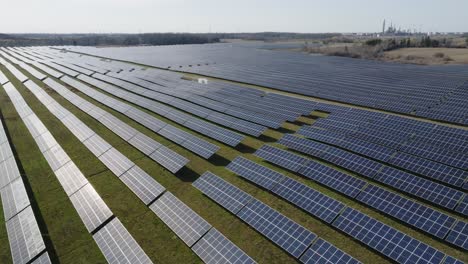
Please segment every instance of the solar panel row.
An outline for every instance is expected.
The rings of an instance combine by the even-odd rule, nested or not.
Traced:
[[[390,186],[396,189],[421,198],[430,202],[452,210],[454,209],[460,199],[463,195],[463,193],[452,188],[430,181],[391,167],[381,165],[373,161],[367,160],[363,160],[355,154],[350,153],[345,155],[349,159],[338,160],[323,158],[333,163],[337,163],[342,166],[355,172],[360,172],[364,175],[372,179]],[[295,158],[303,158],[290,152],[269,146],[262,146],[256,153],[256,155],[280,166],[285,163],[293,163]],[[356,182],[355,178],[344,176],[345,174],[315,162],[310,161],[308,166],[299,169],[299,173],[307,177],[312,176],[316,173],[324,170],[333,175],[340,175],[340,178],[349,178],[352,183]],[[356,189],[350,189],[345,188],[342,192],[349,195],[354,198],[357,194]],[[297,148],[297,143],[293,144],[289,144],[293,136],[289,136],[283,143],[299,150],[303,150],[303,148]],[[299,140],[303,144],[310,144],[305,140]],[[343,188],[343,185],[338,185],[332,182],[335,186]],[[336,149],[336,152],[343,153],[342,150]],[[316,145],[317,142],[312,142],[311,146]],[[323,152],[326,157],[327,150]],[[282,164],[277,161],[282,159]],[[336,182],[336,177],[332,180]],[[361,183],[356,186],[361,186]],[[357,163],[353,164],[355,160]]]
[[[78,97],[66,88],[51,79],[46,79],[45,83],[83,111],[91,115],[116,134],[147,155],[174,174],[188,163],[187,159],[171,150],[167,149],[162,145],[151,138],[138,131],[127,124],[101,109],[91,104],[80,97]],[[76,134],[83,125],[76,125],[83,122],[74,120],[68,127],[72,131],[73,131],[80,140],[98,157],[109,150],[111,146],[98,136],[92,131],[85,136],[80,136]],[[68,77],[62,78],[67,82],[71,80]]]
[[[57,178],[68,195],[75,209],[89,232],[100,232],[99,227],[106,226],[107,221],[112,218],[113,214],[95,190],[63,150],[56,140],[51,135],[47,137],[51,142],[48,143],[53,146],[47,150],[41,150],[43,154]],[[9,233],[15,233],[16,236],[22,236],[16,233],[22,230],[28,230],[29,234],[23,240],[28,241],[28,245],[33,247],[31,251],[34,251],[36,247],[40,249],[40,243],[35,241],[29,242],[33,238],[40,237],[40,232],[38,228],[34,228],[30,226],[31,216],[26,216],[24,220],[18,215],[18,221],[13,222],[11,227]],[[30,109],[31,113],[22,120],[29,118],[30,123],[25,122],[26,126],[38,145],[42,145],[40,138],[43,133],[48,133],[47,129],[35,114]],[[4,87],[15,108],[21,106],[24,108],[30,108],[15,87],[11,84]],[[113,246],[98,244],[103,252],[107,251],[110,247],[114,254],[124,250],[116,245],[128,243],[133,243],[136,245],[131,250],[142,252],[140,247],[136,243],[131,236],[125,241],[117,241]],[[15,248],[23,246],[21,245],[14,245]],[[22,249],[20,254],[25,254]],[[23,210],[22,213],[27,211]],[[120,263],[126,263],[125,261]]]
[[[29,200],[24,184],[19,172],[16,162],[12,153],[3,123],[0,120],[0,140],[2,151],[0,157],[0,193],[3,207],[4,219],[6,225],[13,263],[25,263],[30,261],[43,252],[46,248]]]
[[[355,138],[345,138],[341,135],[339,136],[335,133],[325,130],[321,130],[303,127],[298,133],[312,139],[322,141],[333,145],[338,146],[374,159],[385,162],[425,177],[436,180],[455,187],[461,187],[468,175],[465,171],[440,163],[405,153],[370,142]],[[303,148],[299,149],[297,144],[306,145],[321,145],[328,146],[328,151],[338,152],[347,157],[361,160],[361,163],[366,163],[379,164],[374,161],[343,150],[337,150],[335,146],[330,146],[317,142],[312,142],[306,139],[299,139],[291,135],[286,135],[284,140],[282,139],[280,143],[302,152]],[[371,177],[375,174],[375,169],[371,172],[364,170],[363,175]],[[326,154],[318,153],[320,158],[324,159],[329,158]],[[317,153],[306,153],[313,155]]]
[[[146,74],[141,74],[133,73],[106,74],[124,80],[151,90],[153,92],[143,91],[145,96],[149,96],[154,99],[161,98],[162,94],[187,101],[194,104],[185,103],[177,101],[182,104],[182,109],[186,107],[192,107],[198,109],[202,107],[217,111],[224,114],[219,114],[219,121],[228,120],[227,126],[231,126],[232,121],[241,125],[237,128],[233,128],[242,132],[256,136],[260,135],[265,130],[265,126],[276,129],[285,121],[284,118],[278,118],[264,113],[265,108],[258,107],[254,109],[245,106],[241,108],[238,106],[228,104],[226,100],[232,101],[233,96],[229,94],[229,99],[225,96],[220,100],[214,100],[213,96],[216,91],[206,90],[207,87],[203,86],[192,87],[193,82],[181,80],[175,85],[176,81],[168,87],[155,84],[161,80],[157,77]],[[215,112],[202,110],[206,119],[210,119],[215,116]],[[167,98],[167,103],[175,99]],[[297,117],[289,118],[293,122]],[[204,97],[209,95],[210,98]],[[251,123],[256,123],[257,125]]]
[[[371,184],[365,185],[361,184],[359,189],[352,188],[353,184],[349,182],[349,178],[354,179],[349,176],[345,179],[341,178],[342,182],[337,183],[340,178],[332,176],[332,180],[323,178],[336,174],[336,170],[329,168],[324,168],[324,165],[312,162],[300,169],[299,173],[314,180],[343,193],[364,203],[382,212],[398,219],[424,232],[442,239],[451,231],[456,219],[444,213],[435,210],[431,208]],[[426,186],[416,183],[406,182],[403,187],[397,189],[410,188],[426,188],[424,192],[417,192],[421,196],[426,195],[430,200],[438,203],[447,202],[457,203],[461,197],[461,191],[454,195],[446,190],[437,190],[440,186],[436,186],[430,185]],[[282,152],[288,152],[277,148],[273,151],[268,151],[274,147],[263,148],[264,146],[255,154],[281,167],[289,168],[280,164],[287,164],[288,157],[296,154],[288,153],[282,156]],[[237,158],[233,163],[232,167],[238,168],[235,172],[240,175],[245,174],[250,174],[248,170],[243,169],[239,164],[242,163],[248,163],[250,170],[260,171],[259,167],[263,167],[263,170],[270,170],[259,165],[247,160],[240,162],[238,161],[244,158]],[[279,159],[273,156],[280,156],[285,159],[280,162],[274,162]],[[387,177],[381,181],[388,182],[392,180]],[[293,158],[289,163],[294,163],[297,158]],[[307,204],[303,197],[300,201]],[[273,171],[266,174],[278,173]],[[266,176],[258,176],[259,179]],[[293,203],[302,208],[299,204]],[[447,241],[453,244],[453,241]],[[231,167],[230,163],[227,168]]]
[[[111,262],[122,263],[136,263],[137,260],[143,263],[150,261],[138,245],[124,228],[117,219],[113,220],[97,231],[94,237],[99,246],[102,250],[107,260]],[[120,178],[147,204],[151,203],[155,197],[159,196],[165,189],[154,181],[154,180],[138,167],[131,164],[129,169],[125,162],[119,161],[112,155],[103,162],[109,162],[109,167],[114,167],[113,171],[119,174],[124,171]],[[102,210],[101,200],[97,199],[97,194],[88,183],[76,192],[70,197],[78,212],[82,211],[83,219],[87,227],[92,225],[98,222],[97,218],[105,217],[107,212]],[[197,246],[197,254],[204,258],[216,260],[220,258],[227,259],[232,258],[234,252],[238,258],[252,264],[253,260],[244,253],[218,232],[215,240],[209,238],[202,240],[205,242]],[[41,102],[47,103],[46,107],[57,103],[54,100],[43,94],[41,88],[28,85]],[[111,150],[116,150],[104,141],[91,151],[97,153],[102,157]],[[62,117],[60,109],[61,105],[57,105],[50,109],[59,118],[68,118],[74,116],[70,113]],[[81,139],[86,142],[100,137],[96,134],[90,134],[92,135]],[[72,123],[86,127],[79,119],[74,119]],[[86,201],[82,196],[90,196],[95,198],[90,201]],[[73,163],[69,162],[62,166],[59,171]],[[113,243],[108,243],[109,238]],[[218,230],[212,229],[213,233]]]
[[[346,263],[352,259],[352,263],[359,263],[359,262],[337,248],[328,243],[326,250],[330,254],[323,254],[323,249],[319,250],[324,241],[314,247],[317,236],[300,225],[276,211],[270,207],[210,172],[206,172],[192,184],[197,188],[213,200],[234,214],[283,249],[293,256],[299,259],[304,263],[314,263],[318,261],[323,261],[340,260],[334,263]],[[306,250],[311,250],[315,255],[308,253],[305,258],[300,258]]]
[[[328,223],[332,222],[336,217],[340,211],[344,208],[345,205],[317,191],[312,188],[272,170],[247,159],[242,157],[236,157],[226,168],[234,172],[240,176],[266,189],[283,198],[302,209]],[[228,201],[228,203],[223,207],[228,207],[233,203]],[[209,177],[205,175],[205,179],[209,179]],[[206,195],[210,191],[205,191]]]
[[[129,82],[111,77],[116,75],[110,74],[105,75],[99,74],[94,74],[93,77],[100,80],[107,82],[120,87],[135,94],[143,96],[143,97],[138,96],[138,101],[147,100],[144,97],[153,99],[157,102],[163,103],[192,114],[238,131],[249,134],[256,137],[260,136],[265,131],[265,127],[219,113],[215,114],[212,110],[206,108],[172,96],[172,95],[163,94],[149,89],[144,88]],[[239,136],[231,132],[217,128],[217,130],[226,137],[231,136],[236,140]],[[198,120],[188,116],[187,115],[187,120]],[[131,96],[131,94],[123,91],[122,94]],[[183,113],[177,110],[173,111],[177,113]],[[212,128],[203,122],[203,125]],[[213,134],[212,136],[217,136]]]
[[[206,221],[170,192],[165,192],[163,195],[150,205],[150,209],[183,241],[206,263],[256,263],[246,254]]]
[[[170,136],[169,139],[197,154],[205,158],[211,157],[219,148],[219,147],[182,130],[171,126],[168,124],[158,119],[153,116],[125,103],[118,101],[79,82],[67,77],[62,77],[62,81],[68,84],[96,100],[120,112],[157,133],[165,136]],[[81,75],[78,78],[94,85],[102,85],[96,83],[97,80]],[[123,112],[121,107],[125,107],[122,109],[129,109]],[[119,93],[109,91],[115,95]],[[94,114],[89,111],[90,116]],[[95,116],[95,118],[99,118],[101,116]],[[162,129],[167,126],[166,130]]]

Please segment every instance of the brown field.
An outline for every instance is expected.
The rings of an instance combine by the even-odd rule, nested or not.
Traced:
[[[383,59],[387,61],[392,61],[406,63],[411,63],[432,65],[443,64],[468,64],[468,48],[406,48],[385,52]],[[436,53],[443,53],[444,57],[437,57]]]

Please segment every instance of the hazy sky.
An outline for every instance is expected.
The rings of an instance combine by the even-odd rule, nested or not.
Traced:
[[[418,29],[422,27],[423,31],[468,31],[468,0],[294,0],[143,0],[0,0],[0,33],[26,32],[37,33],[41,32],[54,33],[81,33],[86,32],[103,33],[176,32],[248,32],[271,31],[306,32],[373,32],[380,31],[384,17],[405,28],[409,27]]]

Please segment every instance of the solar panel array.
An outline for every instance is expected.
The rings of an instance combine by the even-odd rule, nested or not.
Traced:
[[[44,146],[43,141],[41,138],[43,134],[49,134],[46,138],[52,147],[48,149],[42,149],[41,151],[57,178],[68,195],[75,209],[90,233],[97,232],[110,223],[106,222],[114,216],[102,199],[80,171],[43,124],[38,117],[34,114],[15,87],[9,83],[4,88],[13,104],[16,109],[29,109],[30,114],[22,118],[31,135],[32,135],[38,146]],[[21,230],[27,230],[32,233],[25,238],[32,252],[43,245],[42,238],[39,243],[40,232],[38,228],[34,228],[34,223],[31,227],[31,216],[22,217],[18,215],[18,221],[12,222],[12,226],[8,228],[10,233],[20,237],[20,234],[15,234]],[[114,245],[107,245],[97,244],[103,252],[110,250],[114,252],[122,250]],[[21,243],[20,245],[14,245],[13,248],[22,247]],[[116,243],[126,243],[121,240]],[[21,254],[24,254],[24,250],[20,250]],[[23,209],[22,213],[28,212]],[[28,87],[32,87],[29,83]]]
[[[153,263],[144,252],[135,240],[116,217],[107,224],[92,236],[98,245],[102,250],[104,256],[109,263],[136,263],[140,264]]]
[[[299,170],[299,173],[322,184],[359,201],[381,212],[391,216],[426,233],[439,238],[444,239],[451,230],[454,224],[457,220],[449,215],[436,210],[374,185],[366,183],[355,178],[340,172],[317,162],[311,160]],[[450,203],[457,203],[463,194],[457,191],[447,191],[443,186],[431,184],[425,186],[419,182],[404,182],[400,183],[398,179],[393,180],[401,184],[403,188],[396,189],[407,190],[406,188],[424,188],[424,192],[414,191],[420,196],[429,198],[427,200],[439,204],[443,202]],[[269,146],[267,148],[263,146],[255,154],[281,167],[289,169],[289,166],[284,166],[284,164],[293,163],[297,160],[299,156],[290,152]],[[237,158],[232,163],[234,168],[238,167],[239,160],[246,160],[242,163],[248,163],[250,170],[270,170],[255,163],[242,158]],[[241,168],[233,171],[242,176],[251,173],[247,170]],[[393,178],[382,176],[382,182],[391,182]],[[304,198],[298,198],[298,200],[306,205],[308,204]],[[291,202],[301,208],[305,208],[296,202]],[[448,242],[459,246],[452,241],[447,240]],[[386,172],[385,167],[382,173]],[[231,168],[231,163],[227,168]],[[360,184],[356,184],[357,179]],[[354,187],[359,185],[359,189]],[[273,171],[271,173],[278,173]]]
[[[34,119],[29,122],[39,127],[33,127],[32,133],[40,138],[37,143],[41,150],[49,154],[48,160],[70,196],[71,200],[90,232],[95,232],[94,237],[108,261],[119,263],[152,263],[130,235],[116,218],[108,222],[112,214],[105,205],[94,190],[80,174],[78,169],[69,158],[62,158],[67,155],[55,144],[55,140],[39,120]],[[165,197],[173,196],[171,200],[185,210],[175,212],[172,208],[166,208],[157,212],[176,217],[181,213],[185,214],[188,207],[167,191],[164,195],[160,195],[166,190],[143,171],[101,138],[76,117],[60,105],[43,90],[32,82],[26,82],[26,87],[85,145],[111,170],[146,204],[154,207],[158,203],[164,202]],[[211,226],[207,222],[212,236],[200,239],[200,244],[195,244],[197,252],[202,258],[241,260],[254,264],[254,261]],[[148,144],[146,135],[134,133],[126,139],[132,140],[144,150],[148,150],[152,143]],[[99,117],[109,123],[115,123],[119,121],[97,110]],[[55,82],[45,81],[54,86],[55,90],[64,93],[67,89]],[[158,150],[166,156],[170,157],[172,150],[161,146]],[[65,93],[65,98],[77,101],[78,96]],[[100,220],[106,218],[106,223],[95,226]],[[202,220],[193,210],[191,216]],[[122,130],[123,127],[115,127],[116,130]],[[128,135],[129,130],[123,129]],[[159,156],[155,153],[148,153],[154,155]],[[157,197],[161,198],[154,202]],[[163,161],[162,157],[157,157]],[[27,105],[23,106],[28,109]]]
[[[348,207],[337,219],[332,225],[370,247],[395,261],[402,263],[441,263],[445,254],[403,233],[368,216],[354,209]]]
[[[143,101],[141,100],[149,101],[145,98],[150,98],[157,102],[163,103],[202,118],[207,119],[213,122],[250,135],[258,137],[265,131],[265,127],[219,113],[217,115],[211,110],[206,108],[166,94],[162,94],[125,81],[108,76],[116,76],[111,74],[106,75],[98,74],[93,74],[94,78],[107,82],[121,88],[134,94],[123,92],[121,94],[128,94],[134,100]],[[198,120],[186,115],[185,120],[199,123],[208,129],[216,128],[213,132],[218,130],[226,138],[232,137],[231,141],[226,139],[226,143],[232,146],[238,145],[239,136],[234,133],[214,127],[204,122],[197,122]],[[176,110],[172,110],[173,114],[177,116],[181,116],[182,112]],[[142,95],[137,97],[133,94]],[[165,106],[160,105],[160,109]],[[177,121],[181,119],[173,119]]]
[[[192,184],[197,188],[213,200],[234,214],[249,225],[293,256],[299,259],[306,250],[311,250],[310,246],[314,244],[318,236],[265,204],[210,172],[206,172]],[[329,252],[333,254],[311,256],[303,263],[313,263],[311,261],[327,260],[330,261],[337,258],[341,258],[349,260],[353,258],[340,250],[329,244]],[[359,263],[356,259],[354,263]]]
[[[240,176],[262,187],[283,198],[302,209],[328,223],[332,222],[333,220],[344,207],[345,205],[317,191],[310,187],[283,175],[273,170],[260,165],[243,157],[236,157],[226,168],[234,172]],[[208,195],[209,192],[205,190],[204,193]],[[266,179],[269,184],[264,184]],[[229,201],[225,207],[231,204]]]
[[[113,48],[100,49],[91,47],[67,47],[67,49],[93,55],[165,68],[262,86],[295,93],[400,113],[461,124],[467,124],[468,120],[464,106],[468,103],[466,69],[463,65],[453,67],[437,66],[429,66],[422,68],[418,65],[398,64],[369,60],[356,60],[348,58],[329,56],[306,56],[300,53],[278,52],[256,48],[242,43],[228,43],[212,45],[191,45]]]
[[[20,174],[7,137],[6,132],[3,126],[3,123],[0,119],[0,146],[1,150],[0,161],[0,182],[3,184],[0,187],[0,193],[3,207],[4,219],[6,225],[12,258],[13,263],[24,263],[28,262],[46,250],[45,244],[32,209],[30,203],[23,181]]]
[[[322,146],[321,143],[310,141],[306,139],[301,139],[290,135],[279,141],[279,142],[291,148],[323,159],[332,163],[343,167],[357,173],[390,186],[396,189],[418,197],[430,202],[453,210],[464,193],[457,190],[425,179],[392,167],[389,167],[377,162],[337,148],[331,147],[324,147],[319,154],[309,150],[318,146]],[[268,146],[263,146],[256,154],[280,166],[282,165],[277,162],[278,158],[272,158],[277,156],[282,157],[289,157],[291,163],[295,155],[283,150],[267,151],[275,148]],[[341,153],[341,159],[336,159],[331,155],[327,155],[330,153]]]
[[[45,83],[73,104],[85,112],[94,117],[113,132],[170,171],[174,173],[178,171],[188,163],[187,159],[173,151],[166,148],[158,142],[133,128],[129,125],[113,116],[109,113],[91,104],[87,101],[73,93],[57,82],[46,78]],[[87,136],[81,137],[77,135],[82,142],[97,156],[99,157],[111,148],[107,143],[93,132]],[[79,120],[68,126],[71,131],[79,131],[77,128],[85,125]],[[64,81],[69,81],[68,77],[64,77]],[[91,113],[99,112],[99,116]],[[75,85],[80,84],[76,81]],[[43,94],[45,92],[37,92]],[[115,159],[116,157],[110,157]]]
[[[132,103],[152,111],[186,127],[232,146],[237,145],[243,139],[230,131],[186,114],[182,111],[257,137],[268,127],[279,128],[284,121],[292,121],[315,110],[331,113],[329,118],[316,120],[313,127],[304,126],[297,132],[309,139],[286,135],[278,142],[289,148],[320,159],[439,206],[466,215],[468,196],[459,190],[468,188],[466,169],[467,134],[461,130],[379,113],[320,103],[264,92],[216,81],[203,84],[181,79],[181,74],[153,69],[143,70],[126,63],[102,61],[85,56],[78,56],[44,48],[7,49],[1,48],[3,56],[12,62],[9,68],[57,118],[115,174],[206,263],[250,263],[255,262],[197,214],[90,129],[15,68],[13,63],[42,81],[46,76],[29,65],[39,64],[47,74],[67,74]],[[308,186],[242,157],[237,157],[227,168],[345,233],[396,262],[413,263],[460,263],[462,262],[439,251]],[[332,168],[303,156],[265,144],[254,154],[272,163],[313,180],[417,229],[466,250],[468,238],[467,223],[425,205]],[[107,228],[113,231],[102,238],[99,246],[108,261],[126,263],[130,257],[141,263],[151,262],[118,220],[113,218],[110,211],[71,160],[40,121],[26,104],[18,104],[17,111],[36,141],[38,146],[75,206],[89,231],[97,234]],[[303,263],[358,263],[358,261],[246,193],[208,171],[192,184],[197,188]],[[178,171],[185,158],[174,152],[75,94],[57,82],[47,78],[48,85],[68,100],[154,160],[170,170]],[[217,146],[209,148],[202,139],[186,140],[191,135],[146,113],[66,76],[62,80],[101,103],[133,119],[163,136],[207,159],[217,150]],[[25,192],[19,188],[13,193],[12,187],[18,180],[14,180],[0,192],[14,206],[4,211],[8,218],[26,207]],[[0,142],[0,163],[7,173],[0,181],[11,181],[10,175],[16,178],[10,153],[4,150]],[[119,239],[126,233],[137,247],[130,246]],[[407,106],[394,106],[391,111],[407,111]],[[112,237],[119,237],[110,248],[105,249]],[[41,262],[47,254],[40,252],[35,262]],[[124,232],[117,231],[111,224],[117,222]],[[449,122],[465,120],[459,115]],[[461,90],[457,88],[453,93],[458,94]],[[98,197],[97,203],[91,197]],[[141,252],[142,260],[137,257]]]
[[[182,130],[168,124],[158,119],[151,115],[136,108],[97,91],[81,83],[66,77],[61,79],[66,83],[77,89],[85,94],[123,114],[166,138],[199,155],[205,158],[211,157],[219,148],[219,147]],[[95,83],[92,78],[81,75],[77,78],[81,80],[92,82],[93,85],[101,85]],[[109,91],[113,94],[119,94],[114,91]]]

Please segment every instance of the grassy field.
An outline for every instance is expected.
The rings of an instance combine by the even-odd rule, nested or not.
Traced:
[[[50,95],[102,137],[143,169],[220,231],[253,258],[261,263],[295,263],[294,259],[254,230],[190,185],[205,171],[211,171],[269,205],[365,263],[388,263],[388,260],[326,224],[272,194],[242,179],[224,168],[234,158],[241,155],[285,174],[390,225],[447,253],[468,262],[468,257],[463,252],[437,240],[422,234],[369,208],[327,188],[263,161],[251,154],[264,143],[273,143],[286,132],[293,132],[299,128],[298,124],[285,124],[281,132],[269,130],[259,139],[247,136],[242,145],[233,148],[205,137],[144,109],[140,109],[164,121],[216,144],[222,147],[217,154],[209,160],[203,159],[160,136],[123,115],[76,91],[82,97],[106,110],[133,127],[191,160],[187,167],[175,175],[170,173],[127,143],[91,117],[74,106],[52,90],[46,89]],[[156,263],[201,263],[200,259],[115,176],[76,139],[29,91],[1,66],[0,66],[31,107],[88,179],[112,211],[122,222],[152,260]],[[11,104],[4,90],[0,88],[0,104],[5,123],[33,194],[33,198],[37,205],[36,215],[42,223],[43,236],[49,238],[54,260],[63,263],[103,263],[104,259],[92,238],[87,232],[78,215],[36,146],[32,138]],[[8,245],[4,221],[0,221],[0,245]],[[8,263],[10,259],[8,247],[0,247],[0,262]],[[320,113],[314,113],[311,117],[301,119],[307,123],[312,123],[315,118],[327,116]],[[45,89],[45,85],[28,75],[32,80]]]
[[[384,56],[385,60],[398,62],[409,63],[413,63],[429,65],[448,64],[468,64],[468,48],[462,48],[458,49],[454,48],[404,48],[386,52],[385,51]]]

